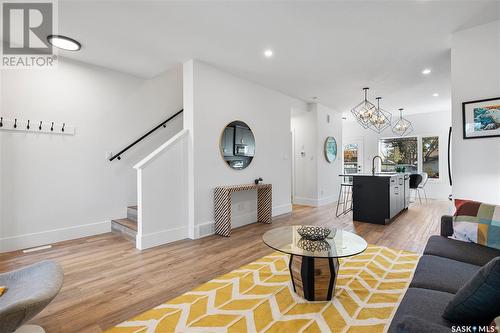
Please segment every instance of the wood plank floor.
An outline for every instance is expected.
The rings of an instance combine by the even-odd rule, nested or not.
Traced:
[[[352,222],[352,214],[336,219],[333,205],[316,208],[295,205],[293,213],[273,219],[273,225],[253,224],[233,230],[231,237],[210,236],[197,240],[184,240],[140,252],[128,241],[111,233],[55,244],[52,249],[26,254],[15,252],[0,254],[0,272],[4,272],[46,259],[57,260],[63,267],[66,274],[61,294],[45,309],[31,322],[43,326],[48,333],[70,333],[75,332],[98,333],[159,304],[175,297],[217,276],[237,268],[271,252],[261,240],[262,234],[273,227],[300,224],[328,225],[355,232],[365,238],[369,243],[418,252],[422,252],[428,236],[439,233],[440,216],[449,213],[449,203],[445,201],[430,201],[426,204],[414,204],[391,224],[386,226]]]

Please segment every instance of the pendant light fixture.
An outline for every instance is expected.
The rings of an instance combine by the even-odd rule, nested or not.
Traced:
[[[364,94],[364,100],[358,104],[353,108],[352,108],[351,112],[359,124],[365,129],[369,128],[370,124],[370,120],[375,112],[376,110],[375,105],[367,100],[367,91],[370,89],[367,87],[363,88]]]
[[[369,124],[368,128],[380,134],[382,132],[388,127],[391,126],[391,121],[392,115],[391,113],[384,110],[380,107],[380,103],[381,97],[377,97],[377,106],[374,113],[370,116],[369,120]]]
[[[400,113],[400,117],[398,121],[393,125],[392,130],[393,133],[402,137],[409,134],[413,131],[413,127],[411,122],[403,117],[403,108],[399,108]]]

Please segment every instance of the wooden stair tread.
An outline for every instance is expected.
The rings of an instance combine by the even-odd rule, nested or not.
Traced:
[[[121,219],[117,219],[112,221],[123,226],[133,230],[137,232],[137,222],[129,219],[127,218],[123,218]]]
[[[138,206],[136,205],[134,206],[129,206],[126,208],[137,210],[138,208]]]

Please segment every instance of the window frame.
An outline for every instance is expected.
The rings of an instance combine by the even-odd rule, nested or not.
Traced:
[[[438,160],[439,172],[439,178],[428,178],[428,182],[439,183],[443,181],[442,173],[443,169],[443,163],[441,145],[443,141],[441,135],[437,134],[429,134],[425,133],[427,134],[411,135],[403,137],[397,136],[392,136],[382,137],[378,138],[378,155],[381,156],[381,140],[390,140],[406,138],[417,138],[417,172],[419,173],[423,172],[423,147],[422,138],[433,137],[437,137],[439,146]],[[378,169],[381,170],[381,161],[377,159]]]

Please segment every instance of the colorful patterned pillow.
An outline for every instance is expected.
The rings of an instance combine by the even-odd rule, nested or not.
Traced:
[[[454,233],[452,237],[458,240],[472,242],[494,248],[500,249],[500,206],[493,205],[472,201],[468,201],[463,203],[458,207],[454,217],[453,224]]]

